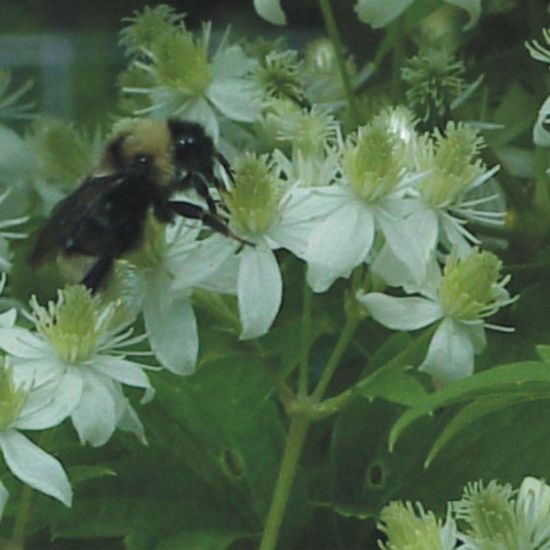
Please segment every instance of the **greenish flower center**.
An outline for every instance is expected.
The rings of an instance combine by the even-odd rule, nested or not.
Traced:
[[[419,515],[416,515],[411,503],[392,502],[381,511],[379,528],[384,531],[388,538],[387,543],[381,547],[387,550],[441,550],[440,527],[438,520],[431,512],[425,513],[419,504]]]
[[[421,143],[418,153],[418,167],[420,171],[428,171],[427,175],[419,182],[418,187],[421,194],[426,203],[434,207],[441,207],[455,204],[477,177],[483,173],[483,166],[475,158],[484,143],[475,130],[449,122],[444,135],[437,133],[433,142],[427,138]]]
[[[476,541],[480,543],[480,548],[501,548],[505,550],[516,550],[518,541],[517,525],[512,498],[513,491],[510,485],[500,485],[493,480],[485,487],[480,483],[472,484],[467,487],[461,500],[454,505],[458,517],[466,521],[470,527],[468,534]]]
[[[67,287],[59,293],[58,302],[49,302],[47,308],[40,306],[34,298],[31,302],[37,331],[52,347],[61,359],[74,363],[84,362],[92,357],[95,351],[99,340],[106,330],[113,310],[107,309],[100,311],[98,304],[88,289],[80,285]]]
[[[279,212],[279,205],[284,189],[284,184],[273,173],[266,156],[257,156],[253,154],[246,154],[234,163],[234,175],[235,183],[233,189],[224,196],[225,202],[231,214],[233,222],[239,230],[252,236],[264,234],[271,225]]]
[[[21,388],[17,388],[14,383],[10,369],[6,365],[5,358],[2,358],[0,364],[0,431],[4,430],[10,427],[16,419],[25,402],[26,392]]]
[[[343,152],[343,169],[345,177],[358,196],[370,202],[385,198],[396,188],[399,183],[403,166],[401,161],[400,148],[394,136],[381,125],[369,125],[360,129],[355,140],[348,142]]]
[[[303,87],[300,81],[299,76],[300,63],[297,58],[297,52],[290,50],[282,52],[269,52],[262,61],[256,68],[254,74],[260,85],[267,95],[274,98],[288,98],[294,100],[301,98],[303,94]]]
[[[175,30],[161,34],[151,47],[155,67],[159,82],[169,87],[181,90],[194,96],[199,96],[203,94],[211,81],[211,75],[206,46],[202,40],[195,40],[189,31]]]
[[[279,120],[277,138],[281,141],[290,143],[294,151],[300,151],[303,155],[316,156],[321,155],[327,143],[333,142],[336,135],[337,124],[333,116],[328,112],[323,111],[315,106],[308,111],[298,110],[289,112]]]
[[[129,53],[136,54],[142,53],[143,50],[149,50],[159,36],[167,32],[173,31],[176,26],[182,24],[183,16],[175,13],[172,7],[165,5],[159,5],[152,8],[146,6],[142,12],[134,16],[124,19],[128,24],[121,32],[121,44],[126,47]]]
[[[464,259],[450,257],[445,265],[440,290],[440,300],[443,307],[446,312],[457,319],[470,321],[479,320],[493,307],[499,295],[499,289],[497,282],[501,267],[501,261],[492,253],[475,249]]]

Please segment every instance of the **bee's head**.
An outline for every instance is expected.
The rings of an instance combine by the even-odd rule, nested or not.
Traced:
[[[177,171],[185,170],[188,171],[199,172],[208,176],[212,174],[214,153],[215,153],[213,141],[205,132],[201,125],[174,119],[168,119],[167,125],[171,138],[173,146],[173,159]]]
[[[143,177],[156,184],[167,185],[174,177],[174,168],[172,160],[172,143],[170,134],[165,123],[151,119],[127,119],[119,122],[114,128],[105,148],[99,172],[114,173],[132,173]]]

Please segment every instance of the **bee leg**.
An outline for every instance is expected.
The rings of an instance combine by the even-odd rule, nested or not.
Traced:
[[[246,240],[234,234],[229,228],[225,222],[206,211],[198,205],[183,201],[171,201],[168,203],[172,210],[177,214],[183,217],[193,219],[199,219],[207,226],[217,232],[234,239],[244,244],[254,246],[254,243]]]
[[[218,151],[215,155],[216,160],[220,163],[230,179],[232,183],[236,183],[235,182],[232,170],[228,160],[220,153]],[[215,177],[214,182],[217,188],[221,191],[225,190],[225,189],[221,181],[216,178]]]
[[[217,210],[216,203],[210,194],[207,183],[202,175],[196,172],[192,172],[188,174],[174,185],[174,189],[186,189],[192,186],[198,194],[201,197],[206,201],[210,214],[217,215]],[[217,183],[215,187],[219,187]]]
[[[94,294],[104,282],[112,266],[114,259],[112,256],[106,256],[104,257],[100,257],[83,279],[81,283],[93,292]]]

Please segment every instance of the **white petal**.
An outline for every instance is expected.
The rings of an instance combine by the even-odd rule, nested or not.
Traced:
[[[1,314],[0,315],[0,327],[5,328],[13,327],[17,316],[17,309],[13,308]],[[1,513],[0,516],[1,518]]]
[[[145,433],[144,427],[136,412],[127,399],[127,405],[123,413],[118,422],[117,427],[121,430],[135,434],[143,445],[147,445],[147,439]]]
[[[208,97],[217,108],[229,119],[241,122],[252,122],[257,118],[261,104],[259,92],[253,84],[240,79],[230,79],[215,79],[210,85],[207,92]]]
[[[547,119],[550,115],[550,94],[544,102],[539,111],[537,120],[533,129],[533,140],[535,144],[541,147],[550,147],[550,133],[544,126]]]
[[[480,353],[485,348],[487,344],[485,332],[485,328],[483,325],[483,321],[475,324],[462,324],[464,330],[468,336],[472,344],[475,354]]]
[[[83,388],[83,379],[75,369],[71,369],[59,380],[55,380],[30,392],[20,417],[14,426],[20,429],[38,430],[50,428],[59,424],[73,412],[80,402]]]
[[[445,243],[449,250],[453,249],[457,253],[459,257],[467,256],[471,251],[472,246],[466,239],[459,229],[458,230],[459,224],[455,219],[448,215],[441,215],[440,220],[441,228],[444,234],[446,241]]]
[[[276,25],[282,26],[287,24],[286,16],[281,7],[281,0],[254,0],[254,6],[257,13],[263,18],[273,24]]]
[[[9,493],[7,489],[4,484],[0,481],[0,522],[1,520],[4,512],[5,506],[9,497]]]
[[[386,239],[388,245],[399,260],[407,266],[413,279],[417,284],[421,284],[426,275],[427,264],[435,249],[438,237],[438,216],[429,208],[418,208],[413,214],[406,219],[399,219],[379,209],[377,213],[377,220]]]
[[[324,292],[333,283],[336,278],[348,276],[353,268],[365,261],[371,248],[374,236],[374,220],[370,209],[354,201],[347,204],[331,214],[312,230],[311,238],[306,253],[306,259],[308,263],[308,281],[314,292]]]
[[[370,265],[372,273],[384,280],[387,285],[397,287],[404,287],[410,285],[413,281],[411,272],[407,266],[395,255],[389,246],[385,244],[380,251],[375,256]]]
[[[18,327],[11,328],[0,328],[0,348],[9,354],[16,357],[32,359],[42,358],[49,350],[46,344],[38,337],[29,331]]]
[[[280,307],[282,298],[282,280],[277,261],[274,254],[264,242],[260,242],[254,247],[245,247],[240,255],[240,260],[237,289],[239,310],[242,327],[241,339],[249,339],[263,335],[268,331],[276,316]]]
[[[266,238],[269,244],[272,249],[285,248],[290,251],[296,256],[300,258],[304,258],[313,228],[319,223],[314,220],[303,220],[299,222],[291,223],[284,219],[279,220],[281,221],[275,223],[271,226],[266,234]]]
[[[104,356],[99,356],[95,358],[92,368],[117,381],[127,385],[142,388],[147,388],[151,387],[147,376],[140,365],[130,361],[116,357]]]
[[[66,370],[66,366],[58,360],[52,356],[47,356],[34,359],[16,360],[12,360],[14,381],[18,384],[27,384],[33,387],[38,387],[62,376]]]
[[[85,377],[83,390],[80,402],[78,406],[73,412],[71,418],[74,426],[79,436],[81,444],[89,443],[95,447],[105,444],[111,437],[115,429],[117,421],[114,401],[110,391],[98,376],[88,373]]]
[[[198,337],[196,319],[191,305],[187,297],[175,298],[174,293],[170,291],[171,278],[165,273],[159,270],[152,273],[147,282],[147,286],[143,304],[145,324],[151,347],[161,364],[175,374],[186,375],[193,373],[195,369],[198,352]]]
[[[237,242],[222,235],[216,234],[200,242],[193,249],[189,250],[185,253],[175,255],[169,258],[168,263],[168,268],[174,279],[171,287],[175,290],[184,290],[199,286],[205,281],[214,276],[228,258],[233,255],[237,247]]]
[[[224,78],[241,77],[250,71],[256,65],[256,61],[250,58],[246,55],[241,47],[237,45],[233,45],[222,50],[214,58],[211,64],[211,72],[218,78]]]
[[[385,326],[394,330],[412,331],[425,327],[435,322],[443,316],[443,312],[439,303],[420,297],[405,297],[401,298],[390,296],[380,293],[369,293],[357,296],[358,301],[365,306],[375,320]]]
[[[379,28],[386,25],[396,18],[409,6],[413,3],[413,0],[358,0],[355,9],[360,20],[365,23],[369,24],[374,28]]]
[[[207,290],[220,293],[236,295],[237,291],[237,287],[238,273],[240,261],[236,254],[233,254],[228,257],[225,260],[211,276],[200,283],[197,287]]]
[[[60,462],[42,450],[23,435],[14,430],[9,430],[0,434],[0,444],[7,466],[16,477],[29,486],[41,492],[57,499],[67,506],[71,506],[72,498],[72,491],[67,476]]]
[[[424,362],[420,365],[419,369],[432,375],[439,383],[446,384],[459,379],[467,377],[473,373],[473,362],[474,352],[472,343],[466,331],[462,325],[449,318],[445,318],[436,331],[429,346],[428,352]]]

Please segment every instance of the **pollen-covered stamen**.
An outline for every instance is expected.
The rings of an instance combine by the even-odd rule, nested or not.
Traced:
[[[254,75],[266,95],[273,98],[287,98],[299,102],[303,97],[303,86],[299,78],[301,64],[297,57],[297,52],[292,50],[288,50],[281,52],[269,52],[263,59],[261,63],[257,65]]]
[[[143,11],[136,13],[133,17],[123,18],[123,22],[128,25],[121,31],[120,40],[120,44],[126,48],[128,53],[133,54],[138,54],[149,49],[156,39],[165,32],[171,30],[176,26],[183,25],[183,16],[176,13],[172,7],[167,5],[162,4],[153,8],[146,6]]]
[[[22,387],[17,387],[13,380],[11,369],[7,366],[5,358],[0,358],[0,431],[4,430],[10,427],[17,418],[25,402],[27,391]]]
[[[441,550],[441,539],[440,535],[441,527],[440,523],[432,512],[425,512],[421,504],[417,504],[417,513],[411,502],[392,502],[383,508],[380,514],[381,523],[377,526],[387,535],[388,543],[381,546],[385,550],[394,550],[405,548],[412,550]]]
[[[415,169],[416,154],[418,135],[415,129],[417,122],[414,115],[410,110],[403,106],[397,106],[383,109],[373,120],[372,123],[380,126],[386,128],[389,133],[394,136],[396,140],[402,144],[403,150],[403,159],[407,168]]]
[[[224,200],[237,230],[251,236],[261,235],[271,226],[279,212],[279,205],[285,190],[285,183],[274,174],[273,166],[269,161],[267,155],[258,156],[251,153],[247,153],[238,159],[233,165],[234,175],[234,184],[231,190],[224,194]]]
[[[162,33],[152,45],[149,53],[153,63],[152,69],[156,75],[160,84],[170,88],[180,90],[195,96],[203,94],[211,80],[211,73],[208,60],[207,41],[203,38],[195,39],[189,31],[174,28],[169,32]]]
[[[111,318],[114,312],[114,307],[100,308],[98,300],[83,285],[74,285],[59,292],[57,302],[49,302],[47,308],[39,305],[35,297],[31,299],[32,316],[37,330],[52,347],[61,359],[74,363],[80,363],[88,360],[93,356],[100,341],[109,329]]]
[[[285,117],[279,117],[278,124],[277,140],[290,143],[294,151],[298,151],[306,155],[321,155],[326,146],[335,142],[338,129],[338,124],[333,115],[328,111],[320,109],[318,106],[314,106],[309,110],[302,110],[290,112]]]
[[[475,130],[459,124],[449,123],[446,128],[445,135],[436,130],[433,140],[426,136],[419,142],[417,161],[418,171],[427,173],[418,184],[419,192],[428,205],[439,208],[454,205],[484,172],[485,168],[476,157],[485,143]]]
[[[439,292],[441,304],[448,315],[462,321],[478,321],[493,314],[502,306],[509,302],[508,295],[503,287],[509,280],[505,278],[498,282],[502,262],[490,252],[473,249],[469,255],[461,259],[453,256],[449,257],[445,266]]]
[[[525,44],[532,58],[538,61],[550,64],[550,48],[542,45],[536,40],[524,43]],[[550,28],[545,28],[547,29],[543,29],[543,37],[547,45],[550,46]]]
[[[454,100],[458,98],[467,86],[464,78],[465,68],[464,63],[445,51],[432,49],[417,55],[408,60],[406,65],[402,70],[402,78],[409,86],[406,95],[409,106],[420,115],[423,121],[427,121],[436,117],[443,117],[450,108]]]
[[[460,501],[454,503],[454,510],[457,518],[465,521],[471,526],[467,534],[477,542],[490,542],[501,548],[517,548],[518,541],[516,520],[514,512],[513,501],[514,491],[510,485],[500,485],[496,481],[492,481],[485,487],[482,482],[471,483],[465,488],[464,493]]]
[[[348,140],[343,150],[342,161],[344,176],[358,196],[370,202],[385,198],[395,190],[401,181],[403,173],[403,146],[382,124],[370,124],[359,129],[357,135]]]

